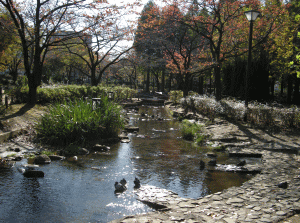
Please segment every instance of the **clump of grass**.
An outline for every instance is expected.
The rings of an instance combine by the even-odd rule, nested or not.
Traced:
[[[6,158],[8,158],[13,157],[17,155],[16,153],[13,153],[6,156]]]
[[[203,134],[199,133],[197,133],[196,136],[196,140],[195,140],[198,145],[203,145],[205,141],[206,139],[207,141],[208,135]]]
[[[185,119],[184,119],[181,124],[181,132],[183,139],[190,140],[194,140],[202,131],[202,126],[194,122],[193,123]]]
[[[88,141],[94,139],[112,138],[117,136],[119,129],[124,127],[124,120],[121,116],[121,107],[105,98],[103,98],[100,105],[96,108],[94,108],[91,100],[77,100],[61,103],[56,103],[49,107],[49,113],[43,116],[41,122],[36,125],[37,138],[39,138],[42,142],[53,145],[58,145],[83,144]]]
[[[40,153],[48,156],[51,155],[56,155],[56,152],[55,151],[45,150]]]

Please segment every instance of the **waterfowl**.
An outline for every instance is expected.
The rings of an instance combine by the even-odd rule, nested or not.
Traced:
[[[69,157],[67,160],[71,162],[75,162],[78,161],[78,157],[76,156],[72,156],[74,157]]]
[[[282,182],[277,185],[279,188],[287,189],[288,185],[288,183],[286,182]]]
[[[140,188],[141,184],[140,186],[140,180],[136,177],[135,176],[134,184],[134,188]]]
[[[200,170],[203,170],[205,167],[205,162],[202,160],[200,160]]]
[[[123,186],[125,186],[127,182],[124,177],[120,182]]]
[[[115,192],[124,192],[126,189],[126,187],[120,183],[119,182],[115,182],[114,187],[115,185]]]
[[[209,166],[216,166],[217,161],[215,160],[217,159],[211,159],[208,163]]]
[[[240,162],[236,165],[239,166],[245,166],[246,165],[246,161],[244,160]]]

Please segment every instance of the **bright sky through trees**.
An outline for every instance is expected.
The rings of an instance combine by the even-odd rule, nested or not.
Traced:
[[[108,3],[118,5],[116,6],[120,7],[124,6],[124,13],[120,18],[120,25],[125,26],[130,26],[134,24],[136,28],[137,22],[142,11],[144,7],[150,0],[117,0],[119,1],[113,0],[108,0]],[[133,37],[132,40],[128,41],[129,40],[123,40],[121,44],[128,47],[128,46],[132,46],[133,42]],[[163,6],[163,4],[161,0],[153,0],[154,3],[161,7]],[[134,5],[135,6],[130,6],[130,5]]]

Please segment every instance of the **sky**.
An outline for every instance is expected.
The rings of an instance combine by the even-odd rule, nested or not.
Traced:
[[[107,1],[111,4],[115,4],[118,6],[122,6],[128,4],[132,4],[136,1],[139,1],[141,5],[141,6],[135,8],[136,13],[135,14],[130,14],[126,13],[126,14],[122,16],[121,20],[122,22],[125,26],[129,24],[128,21],[132,21],[137,22],[139,17],[139,16],[137,13],[141,13],[144,7],[149,1],[150,0],[113,0],[109,0]],[[134,41],[122,41],[121,45],[125,47],[129,47],[132,46],[133,42]],[[154,0],[155,4],[162,6],[162,1],[156,0]]]

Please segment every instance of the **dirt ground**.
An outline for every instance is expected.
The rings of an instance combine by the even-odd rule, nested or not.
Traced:
[[[21,104],[13,104],[15,105],[10,105],[7,109],[3,109],[1,112],[0,117],[0,134],[4,132],[8,132],[17,129],[25,129],[32,126],[33,125],[40,119],[42,114],[46,113],[46,106],[37,105],[31,106],[33,105]]]

